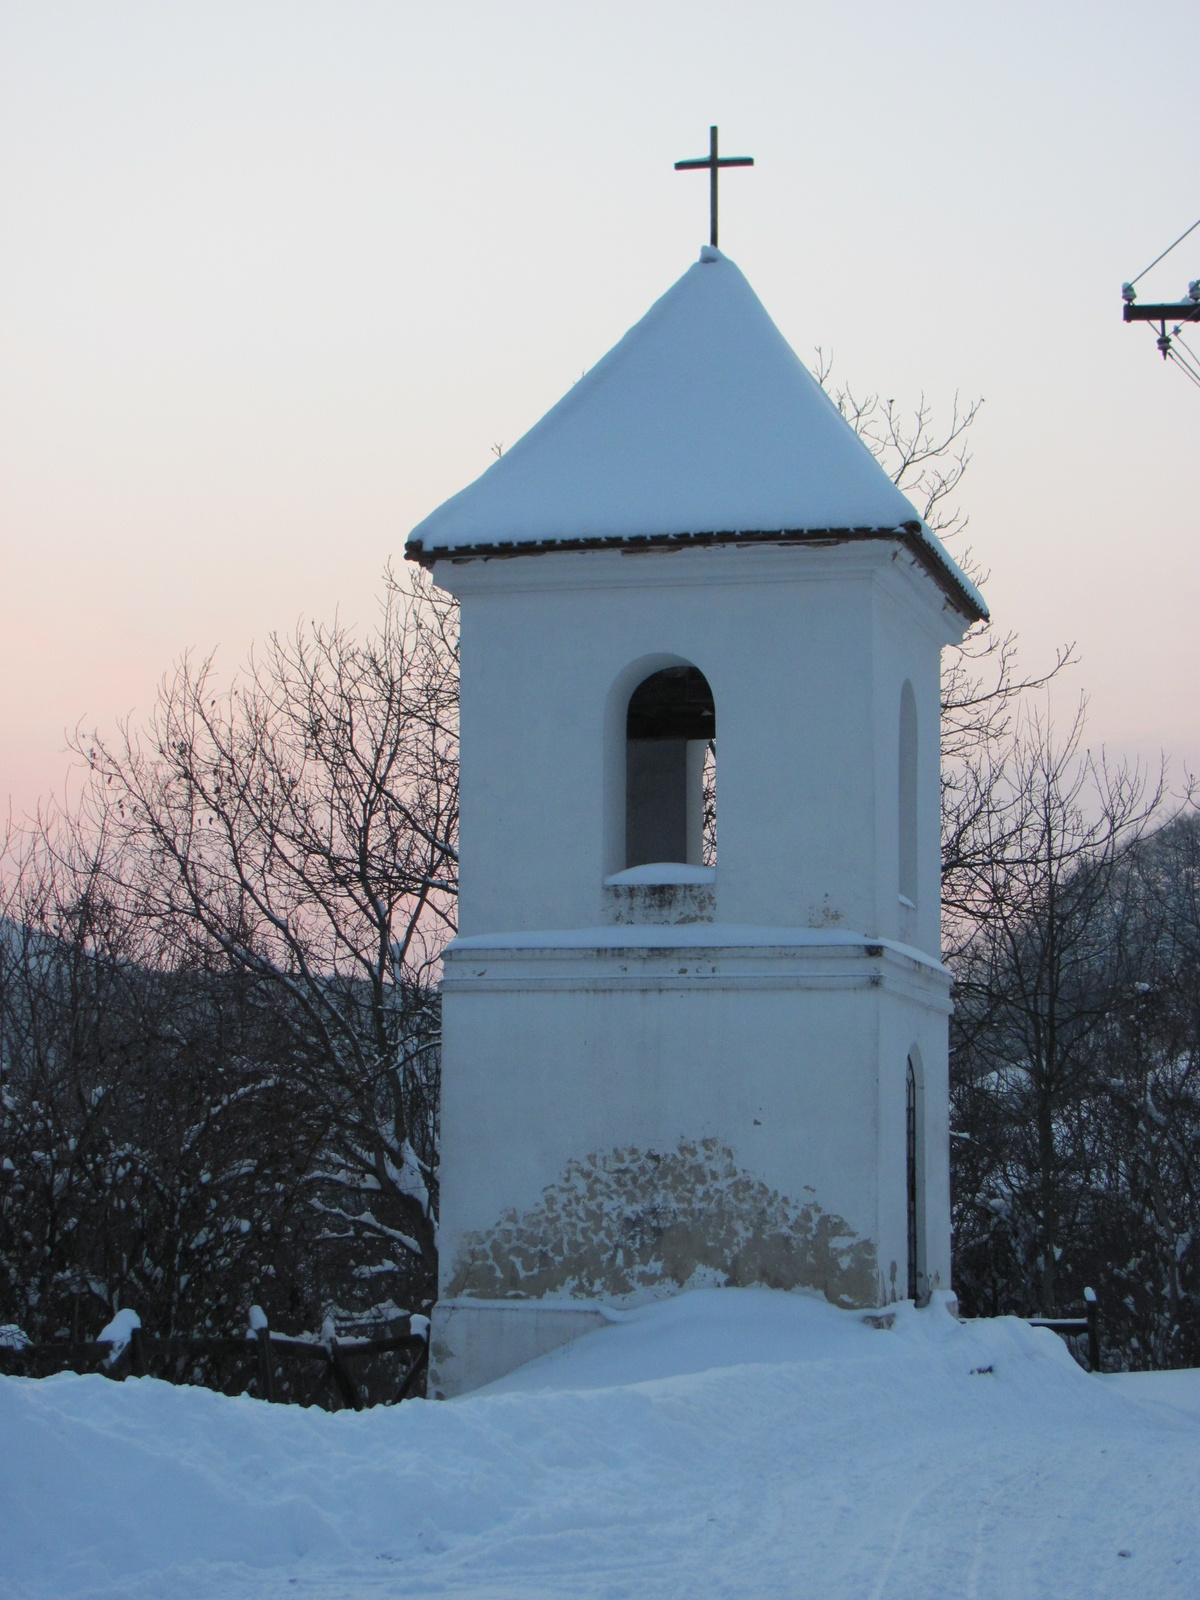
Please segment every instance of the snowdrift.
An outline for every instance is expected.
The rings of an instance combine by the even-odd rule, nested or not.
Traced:
[[[331,1415],[135,1379],[119,1385],[102,1378],[0,1379],[0,1594],[30,1600],[53,1596],[206,1597],[463,1596],[531,1600],[674,1596],[846,1600],[1018,1597],[1194,1596],[1200,1554],[1200,1373],[1094,1379],[1077,1368],[1057,1336],[1008,1320],[960,1325],[941,1307],[901,1307],[888,1330],[803,1295],[721,1290],[697,1292],[620,1316],[607,1327],[475,1394],[454,1402]]]

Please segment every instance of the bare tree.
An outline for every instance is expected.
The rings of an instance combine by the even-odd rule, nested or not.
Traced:
[[[878,391],[855,395],[849,385],[835,381],[832,355],[817,347],[813,375],[895,484],[912,500],[925,522],[943,538],[965,531],[970,518],[949,500],[958,491],[970,461],[969,433],[984,403],[981,398],[962,404],[956,392],[948,421],[936,421],[934,412],[923,392],[912,409],[906,412],[894,398],[884,398]]]
[[[260,1010],[246,1004],[245,983],[201,968],[167,963],[138,906],[119,892],[111,835],[90,836],[70,815],[52,812],[9,844],[0,915],[0,1320],[15,1321],[34,1337],[91,1337],[120,1305],[133,1304],[159,1332],[193,1332],[243,1316],[250,1298],[269,1300],[276,1311],[302,1316],[313,1309],[313,1252],[295,1224],[302,1179],[327,1114],[287,1078],[285,1048]]]
[[[425,1302],[434,1292],[438,1062],[437,960],[453,926],[457,879],[457,658],[455,612],[419,572],[409,568],[402,582],[390,578],[380,628],[361,642],[342,626],[301,628],[290,640],[276,639],[227,690],[219,691],[211,663],[183,664],[164,688],[148,731],[79,744],[93,774],[85,805],[92,828],[119,834],[122,885],[180,962],[221,963],[244,979],[290,1040],[291,1070],[330,1111],[327,1134],[310,1181],[310,1203],[324,1218],[327,1239],[345,1242],[360,1278]]]
[[[987,864],[979,855],[993,847],[992,833],[999,810],[996,790],[1004,781],[1008,753],[1022,707],[1076,660],[1073,644],[1060,646],[1049,666],[1032,674],[1021,669],[1016,636],[985,621],[972,626],[961,644],[944,652],[941,705],[942,799],[942,871],[947,957],[971,931],[970,899],[976,874]],[[956,392],[947,419],[939,419],[923,392],[909,410],[875,390],[857,394],[834,377],[833,358],[818,347],[813,372],[840,412],[895,484],[910,497],[926,523],[944,540],[955,541],[966,532],[970,519],[955,500],[971,461],[970,438],[983,404],[982,398],[963,403]],[[972,580],[984,584],[986,577],[968,548],[957,557]]]
[[[1126,917],[1134,926],[1140,953],[1140,974],[1114,1008],[1097,1060],[1105,1104],[1093,1124],[1100,1175],[1097,1188],[1107,1202],[1097,1231],[1104,1251],[1101,1273],[1110,1286],[1112,1335],[1131,1365],[1192,1366],[1200,1359],[1200,1328],[1195,1309],[1200,1280],[1200,925],[1197,890],[1200,873],[1200,829],[1194,809],[1187,805],[1171,822],[1141,842],[1118,889]]]
[[[1166,787],[1123,764],[1114,768],[1082,749],[1082,710],[1061,743],[1036,716],[1023,721],[976,821],[973,866],[962,893],[965,930],[955,961],[954,1089],[957,1132],[974,1148],[956,1151],[960,1178],[956,1222],[959,1257],[1003,1223],[1008,1248],[1019,1260],[1018,1279],[1036,1289],[1036,1309],[1048,1315],[1057,1307],[1062,1251],[1079,1226],[1079,1208],[1089,1186],[1089,1136],[1098,1046],[1115,1010],[1139,978],[1142,943],[1129,897],[1121,893],[1134,849],[1162,812]]]

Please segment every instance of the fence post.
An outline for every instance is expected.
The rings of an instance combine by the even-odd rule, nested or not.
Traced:
[[[274,1375],[270,1333],[269,1328],[264,1327],[256,1330],[258,1374],[260,1397],[269,1402],[274,1401]]]
[[[146,1376],[146,1367],[142,1328],[140,1324],[130,1329],[129,1342],[129,1350],[130,1370],[132,1375],[140,1378]]]
[[[357,1411],[364,1409],[361,1397],[340,1351],[336,1337],[330,1337],[328,1345],[330,1364],[337,1388],[344,1404]]]
[[[1087,1337],[1089,1366],[1094,1374],[1100,1371],[1099,1310],[1098,1298],[1093,1288],[1085,1287],[1084,1294],[1087,1322]]]
[[[426,1332],[421,1350],[419,1350],[402,1382],[393,1404],[398,1404],[407,1398],[415,1386],[417,1381],[428,1364],[430,1352],[430,1335]]]
[[[252,1305],[249,1314],[250,1331],[254,1334],[257,1345],[257,1375],[259,1398],[269,1402],[274,1401],[274,1371],[268,1319],[261,1307]]]

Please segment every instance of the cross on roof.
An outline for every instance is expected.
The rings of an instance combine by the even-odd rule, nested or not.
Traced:
[[[710,173],[710,243],[715,248],[718,244],[718,169],[724,167],[751,166],[755,163],[751,157],[732,157],[718,158],[718,128],[713,125],[710,129],[710,152],[708,157],[676,161],[675,170],[709,169]]]

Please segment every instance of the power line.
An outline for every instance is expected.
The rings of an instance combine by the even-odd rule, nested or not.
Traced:
[[[1168,357],[1196,386],[1200,388],[1200,374],[1195,370],[1172,349]]]
[[[1136,277],[1130,281],[1130,287],[1132,287],[1155,266],[1162,260],[1200,225],[1199,217],[1178,239],[1158,256]]]

